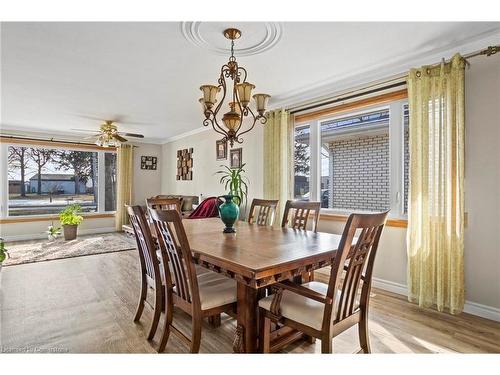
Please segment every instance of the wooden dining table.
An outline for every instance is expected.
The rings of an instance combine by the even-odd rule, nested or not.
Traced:
[[[259,290],[284,280],[327,266],[331,265],[342,236],[333,234],[263,226],[240,221],[235,224],[236,233],[222,233],[224,225],[219,218],[183,220],[183,222],[195,261],[199,265],[237,281],[237,327],[232,350],[238,353],[255,353],[258,346],[258,332],[257,315]]]

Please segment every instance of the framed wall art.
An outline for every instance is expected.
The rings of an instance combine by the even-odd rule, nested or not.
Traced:
[[[192,180],[193,172],[192,173],[193,163],[193,156],[192,158],[193,151],[193,148],[177,150],[177,169],[176,180]]]
[[[141,169],[148,170],[157,170],[157,157],[153,156],[141,156]]]
[[[227,142],[221,140],[217,140],[216,143],[216,160],[227,160]]]
[[[233,168],[240,168],[242,165],[242,148],[235,148],[237,149],[232,149],[230,152],[230,167]]]

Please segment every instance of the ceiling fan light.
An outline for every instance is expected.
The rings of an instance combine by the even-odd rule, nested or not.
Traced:
[[[247,82],[242,82],[244,83],[237,84],[236,86],[240,102],[243,107],[246,108],[250,102],[251,94],[252,90],[256,87],[252,84]]]
[[[232,110],[231,111],[224,114],[222,119],[224,123],[225,126],[230,130],[235,131],[239,125],[241,117],[236,111]]]
[[[203,85],[199,88],[203,93],[203,100],[205,105],[209,110],[215,104],[216,100],[216,96],[220,89],[218,86],[212,85]]]
[[[266,94],[255,94],[254,96],[253,94],[254,101],[255,100],[257,111],[261,116],[263,115],[266,109],[270,95]]]

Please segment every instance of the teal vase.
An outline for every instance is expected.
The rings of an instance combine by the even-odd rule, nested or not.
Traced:
[[[239,206],[233,202],[233,198],[237,197],[240,201],[239,197],[228,194],[229,195],[224,195],[217,198],[224,198],[225,202],[219,206],[218,211],[219,209],[219,214],[222,221],[224,222],[225,226],[223,233],[235,233],[236,229],[234,228],[234,224],[239,216]]]

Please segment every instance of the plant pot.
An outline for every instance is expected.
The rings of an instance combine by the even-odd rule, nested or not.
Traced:
[[[221,196],[217,198],[224,198],[225,201],[226,202],[219,206],[219,214],[221,219],[226,226],[223,231],[225,233],[235,233],[236,229],[234,228],[234,224],[239,216],[239,207],[233,201],[234,196],[230,194],[228,195]]]
[[[72,240],[76,239],[77,235],[77,231],[78,225],[63,225],[64,237],[66,241]]]

